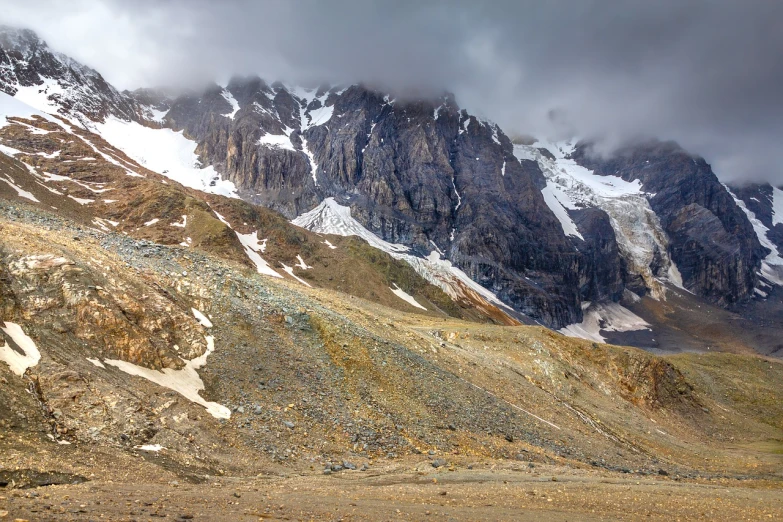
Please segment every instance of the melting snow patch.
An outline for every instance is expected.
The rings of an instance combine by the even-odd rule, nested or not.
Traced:
[[[308,287],[312,287],[311,285],[294,274],[293,269],[293,268],[288,266],[281,262],[280,264],[285,272],[302,284]]]
[[[542,191],[546,204],[558,219],[566,235],[573,236],[584,239],[574,222],[566,210],[576,208],[570,200],[567,195],[558,190],[553,182],[547,180],[547,186]]]
[[[220,221],[225,224],[228,228],[233,229],[230,224],[225,218],[225,217],[213,209],[212,209],[214,214],[215,214]]]
[[[737,204],[745,213],[753,227],[758,239],[762,246],[766,247],[770,252],[762,262],[761,271],[760,275],[776,285],[783,286],[783,258],[778,250],[776,245],[768,238],[767,234],[769,230],[755,215],[745,204],[742,200],[736,197],[730,190],[727,185],[723,185],[732,196]],[[773,191],[773,199],[776,194]],[[773,209],[775,203],[773,200]],[[773,223],[775,218],[773,214]]]
[[[403,245],[389,243],[381,239],[352,218],[350,207],[340,205],[331,197],[326,199],[314,209],[301,215],[291,222],[295,225],[315,232],[345,236],[358,236],[366,240],[371,246],[387,252],[406,252],[410,249]]]
[[[426,311],[427,309],[421,305],[409,294],[397,286],[396,282],[393,289],[390,286],[390,290],[398,297],[403,300],[407,302],[411,305],[415,307]]]
[[[240,109],[240,107],[237,101],[233,96],[229,90],[225,89],[220,93],[226,101],[230,104],[232,108],[232,112],[222,115],[228,118],[233,120],[236,114]]]
[[[29,368],[37,365],[40,360],[41,355],[33,340],[25,334],[21,327],[17,324],[9,322],[4,322],[5,327],[0,329],[22,350],[21,354],[15,350],[6,342],[0,348],[0,359],[8,364],[12,372],[21,377],[25,372]]]
[[[301,256],[302,255],[297,255],[296,257],[298,261],[299,262],[295,265],[303,270],[305,270],[313,268],[312,266],[308,266],[304,261]]]
[[[104,360],[105,363],[115,367],[126,373],[144,378],[159,385],[177,392],[192,402],[204,406],[213,417],[226,419],[230,418],[230,410],[226,407],[214,402],[208,402],[199,395],[200,391],[204,390],[204,384],[196,370],[202,368],[206,363],[207,358],[214,350],[214,339],[210,336],[206,336],[207,348],[203,355],[185,362],[185,367],[179,370],[165,368],[161,371],[153,370],[121,360]]]
[[[462,199],[461,201],[461,196],[457,190],[454,178],[452,176],[452,183],[453,189],[458,199],[457,203],[454,209],[455,213],[458,210],[461,205]]]
[[[772,200],[772,223],[773,227],[778,224],[783,223],[783,190],[777,187],[773,187]]]
[[[24,96],[19,96],[23,88],[20,88],[19,92],[16,97],[12,97],[3,92],[0,92],[0,128],[8,124],[7,117],[16,117],[28,119],[34,116],[39,116],[53,122],[54,118],[38,110],[28,103],[29,100],[22,99]],[[40,87],[35,88],[40,89]]]
[[[582,322],[569,325],[559,330],[563,335],[581,338],[603,343],[607,340],[600,333],[601,331],[622,332],[645,330],[649,330],[650,326],[647,322],[624,307],[616,303],[592,303],[584,313]]]
[[[328,122],[331,118],[333,114],[334,108],[333,106],[323,106],[308,112],[311,119],[309,123],[306,127],[303,127],[303,131],[306,128],[322,125]]]
[[[182,228],[185,228],[187,224],[187,215],[182,215],[182,222],[180,223],[170,223],[170,226]]]
[[[153,219],[144,223],[144,226],[147,227],[151,226],[155,224],[161,220],[158,218],[153,218]]]
[[[33,194],[29,192],[24,190],[15,184],[9,177],[4,177],[0,179],[0,180],[7,184],[17,192],[18,196],[35,202],[40,202]]]
[[[301,137],[303,151],[306,155],[308,159],[311,169],[311,174],[315,185],[318,186],[317,173],[317,164],[314,157],[312,153],[309,149],[307,141],[304,137]]]
[[[333,245],[330,241],[326,240],[325,239],[323,243],[327,245],[330,249],[336,249],[337,247]]]
[[[98,359],[88,358],[85,359],[94,365],[94,366],[105,369],[105,367],[103,363]]]
[[[404,245],[388,243],[369,231],[353,218],[349,207],[340,205],[332,198],[327,198],[313,210],[301,215],[291,222],[296,225],[318,233],[332,234],[343,236],[357,236],[365,240],[372,246],[389,254],[394,258],[407,262],[427,281],[440,288],[451,297],[457,299],[467,298],[475,302],[476,300],[511,309],[493,293],[472,280],[468,275],[447,260],[441,260],[438,252],[433,250],[428,258],[424,259],[407,253],[410,249]]]
[[[250,259],[256,265],[258,273],[275,277],[282,278],[282,276],[269,266],[269,264],[260,256],[258,252],[264,252],[266,240],[263,241],[263,244],[260,244],[258,239],[257,232],[246,234],[241,234],[237,231],[236,234],[240,242],[243,246],[247,255]]]
[[[194,308],[191,308],[192,312],[194,316],[201,325],[207,328],[212,328],[213,326],[212,322],[200,311]]]
[[[72,199],[81,205],[85,205],[87,204],[94,203],[94,200],[86,199],[84,198],[80,198],[69,195],[68,197]]]
[[[134,446],[134,449],[138,449],[143,451],[154,452],[159,452],[162,450],[167,449],[158,444],[154,444],[152,445],[148,445]]]
[[[590,206],[600,208],[608,214],[621,252],[628,265],[628,272],[641,276],[654,299],[665,298],[665,288],[658,279],[666,279],[682,289],[681,277],[668,256],[668,237],[663,229],[657,216],[651,208],[639,180],[628,182],[617,176],[600,176],[567,157],[575,150],[571,143],[561,142],[555,143],[537,142],[536,146],[514,145],[514,155],[521,160],[533,160],[537,162],[547,181],[547,185],[542,191],[546,203],[559,220],[567,235],[582,237],[567,211]],[[662,256],[664,261],[659,268],[653,269],[657,256]],[[544,155],[539,148],[548,150],[556,159]]]

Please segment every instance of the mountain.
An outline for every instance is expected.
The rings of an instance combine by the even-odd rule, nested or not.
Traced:
[[[645,143],[605,159],[593,153],[589,143],[534,141],[514,144],[498,126],[462,111],[451,94],[432,100],[399,99],[363,86],[302,88],[268,83],[257,77],[236,77],[225,85],[179,95],[157,88],[118,93],[96,72],[51,50],[30,31],[4,30],[3,91],[40,109],[62,115],[117,147],[141,165],[192,188],[233,197],[270,208],[311,228],[303,214],[345,207],[352,223],[345,226],[320,224],[319,234],[361,228],[380,240],[376,245],[402,245],[382,249],[412,265],[423,277],[463,304],[478,295],[483,307],[505,307],[520,321],[533,320],[570,334],[580,330],[566,327],[593,321],[597,309],[600,324],[612,323],[605,311],[643,296],[665,300],[666,287],[684,289],[720,306],[730,307],[755,298],[765,252],[749,220],[706,162],[671,143]]]
[[[224,89],[216,85],[197,98],[191,96],[175,101],[164,122],[196,139],[200,156],[235,183],[242,198],[273,208],[292,219],[332,198],[351,209],[351,215],[381,240],[406,245],[422,257],[435,250],[507,304],[546,325],[557,328],[583,321],[582,303],[621,300],[625,290],[663,300],[666,285],[682,288],[723,307],[752,300],[764,251],[746,216],[706,162],[671,143],[644,143],[606,160],[590,153],[590,145],[536,141],[531,145],[515,144],[495,125],[468,115],[449,94],[438,100],[396,100],[363,87],[296,89],[255,79],[234,79]]]
[[[432,512],[461,519],[512,519],[527,509],[557,508],[577,517],[637,518],[675,500],[685,519],[707,513],[728,518],[776,516],[780,474],[783,293],[780,262],[781,190],[767,185],[724,186],[704,160],[669,142],[647,142],[605,158],[586,140],[510,139],[497,125],[467,113],[449,93],[432,100],[398,98],[362,85],[303,88],[246,77],[185,94],[157,88],[118,92],[97,72],[52,50],[31,31],[3,28],[0,39],[0,517],[121,519],[157,517],[332,519],[347,513],[358,519],[426,519]],[[407,488],[435,499],[399,503]],[[635,502],[617,504],[616,498],[642,486]]]

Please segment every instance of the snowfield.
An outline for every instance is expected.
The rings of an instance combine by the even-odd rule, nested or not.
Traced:
[[[135,161],[146,168],[163,175],[185,186],[206,192],[218,194],[229,197],[238,198],[236,187],[233,182],[223,180],[212,166],[201,168],[195,151],[196,143],[184,137],[183,133],[164,128],[156,129],[146,127],[134,122],[126,122],[110,116],[105,123],[93,123],[94,131],[115,147],[121,150]]]

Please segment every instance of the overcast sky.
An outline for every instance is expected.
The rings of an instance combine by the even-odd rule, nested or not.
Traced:
[[[783,2],[775,0],[656,0],[484,1],[326,0],[322,1],[90,0],[0,0],[0,22],[35,29],[51,46],[97,69],[118,88],[162,85],[198,85],[210,79],[226,79],[232,74],[256,73],[269,80],[306,81],[323,80],[335,83],[372,82],[397,91],[429,92],[444,89],[454,92],[461,106],[498,122],[506,131],[550,135],[567,128],[582,136],[600,136],[610,145],[643,135],[675,140],[709,160],[720,178],[783,181],[783,167],[779,158],[783,134]],[[556,126],[549,115],[554,109],[559,115]]]

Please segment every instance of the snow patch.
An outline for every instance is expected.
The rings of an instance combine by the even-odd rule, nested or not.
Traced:
[[[192,313],[198,322],[203,326],[207,328],[212,328],[213,326],[212,322],[205,316],[202,312],[195,308],[191,308]]]
[[[266,240],[263,241],[263,244],[259,242],[257,232],[242,234],[235,232],[240,242],[243,246],[246,254],[255,265],[259,274],[282,278],[280,274],[270,267],[269,265],[258,253],[265,251],[265,244]]]
[[[5,327],[0,328],[22,351],[21,354],[10,346],[7,341],[0,348],[0,360],[8,364],[12,372],[19,376],[23,376],[27,369],[37,365],[41,357],[39,350],[32,339],[24,333],[23,329],[18,324],[5,321]]]
[[[627,263],[628,272],[638,275],[643,279],[653,298],[660,299],[665,298],[665,287],[660,280],[667,280],[674,285],[683,288],[679,271],[674,267],[668,253],[669,240],[657,216],[650,206],[639,180],[628,182],[617,176],[600,176],[581,166],[568,156],[576,149],[570,142],[554,142],[539,141],[534,146],[514,145],[514,154],[520,160],[532,160],[537,162],[547,181],[547,185],[542,191],[546,203],[559,220],[566,234],[576,237],[582,237],[567,211],[587,207],[598,207],[608,214],[617,240],[619,249]],[[651,267],[661,257],[664,261],[655,272]],[[554,160],[544,155],[539,148],[545,149],[555,156]]]
[[[572,324],[560,329],[559,332],[570,337],[576,337],[603,343],[607,341],[601,334],[600,331],[617,332],[623,332],[643,330],[649,330],[651,325],[620,304],[609,302],[611,303],[591,303],[584,312],[582,322]]]
[[[0,177],[0,181],[3,181],[16,191],[18,196],[22,198],[30,200],[34,202],[40,202],[32,193],[24,190],[20,187],[16,185],[12,179],[6,176]]]
[[[368,230],[352,217],[350,207],[339,205],[333,198],[327,198],[314,209],[301,215],[292,221],[293,224],[318,233],[346,236],[357,236],[365,240],[372,246],[387,253],[396,259],[403,260],[412,266],[416,272],[429,282],[440,288],[452,298],[475,300],[512,310],[493,293],[474,281],[465,273],[447,260],[442,260],[439,253],[434,249],[426,259],[409,254],[409,248],[403,245],[386,242]]]
[[[166,448],[158,444],[155,444],[151,445],[146,445],[134,446],[134,449],[138,449],[143,451],[154,452],[159,452],[162,450],[166,449]]]
[[[237,101],[233,96],[227,89],[223,89],[221,92],[222,97],[231,105],[232,109],[230,113],[223,114],[223,116],[233,120],[236,114],[240,109],[240,107]]]
[[[400,288],[394,282],[394,288],[389,287],[391,291],[398,297],[403,300],[407,302],[411,305],[415,307],[426,311],[427,309],[421,305],[409,294]]]
[[[285,264],[281,262],[280,263],[284,271],[299,282],[304,285],[311,288],[313,287],[311,285],[294,274],[293,269],[293,267],[290,267]]]
[[[49,121],[57,121],[53,117],[43,112],[37,108],[35,104],[28,103],[32,99],[25,97],[28,88],[19,86],[19,90],[14,98],[3,92],[0,92],[0,128],[10,123],[7,120],[8,117],[15,117],[27,119],[31,119],[35,116],[39,116]]]
[[[296,151],[288,135],[265,134],[259,138],[258,144],[269,148],[282,149],[296,152]]]
[[[777,187],[773,187],[772,200],[772,223],[773,227],[778,224],[783,223],[783,190]]]
[[[153,218],[153,219],[148,221],[144,223],[144,226],[147,227],[151,226],[159,222],[161,220],[158,218]]]
[[[584,240],[575,223],[567,212],[567,208],[575,208],[566,194],[559,190],[553,182],[547,180],[547,185],[542,191],[546,204],[559,220],[565,234],[569,236],[574,236]],[[561,203],[560,199],[564,200]]]
[[[737,205],[743,210],[750,222],[754,230],[761,245],[770,250],[770,252],[762,262],[760,275],[772,283],[783,287],[783,258],[778,250],[776,245],[768,238],[769,229],[765,226],[745,204],[742,200],[735,196],[728,186],[724,184],[724,186],[734,199]],[[773,192],[773,207],[774,209],[776,204],[774,198],[779,197]],[[774,187],[773,190],[779,190]],[[773,214],[773,223],[775,222]]]
[[[69,198],[75,201],[81,205],[85,205],[96,202],[92,200],[84,198],[80,198],[69,195],[68,196]]]
[[[94,366],[105,369],[105,365],[98,359],[91,358],[87,358],[85,359],[94,365]]]
[[[304,261],[301,256],[302,255],[297,255],[296,257],[298,261],[299,262],[295,265],[303,270],[305,270],[313,268],[312,266],[308,266]]]
[[[168,368],[159,371],[153,370],[124,361],[106,359],[104,363],[115,367],[128,374],[141,377],[162,386],[177,392],[192,402],[203,406],[214,418],[230,419],[230,410],[226,407],[215,402],[208,402],[198,394],[204,389],[204,384],[196,370],[202,368],[206,363],[207,357],[214,352],[214,338],[206,335],[207,349],[201,356],[185,362],[185,367],[179,370]]]
[[[457,190],[454,177],[452,177],[452,186],[458,200],[456,205],[454,209],[455,213],[458,210],[461,205],[462,201],[461,196]]]
[[[398,244],[394,244],[384,241],[357,222],[351,215],[350,207],[340,205],[330,196],[312,210],[299,216],[293,220],[291,224],[316,232],[344,236],[358,236],[367,241],[370,245],[383,251],[400,253],[409,251],[408,247]]]
[[[314,157],[313,153],[309,149],[307,140],[303,136],[301,137],[302,143],[302,149],[308,159],[310,165],[312,178],[315,186],[318,186],[317,173],[317,164]]]

